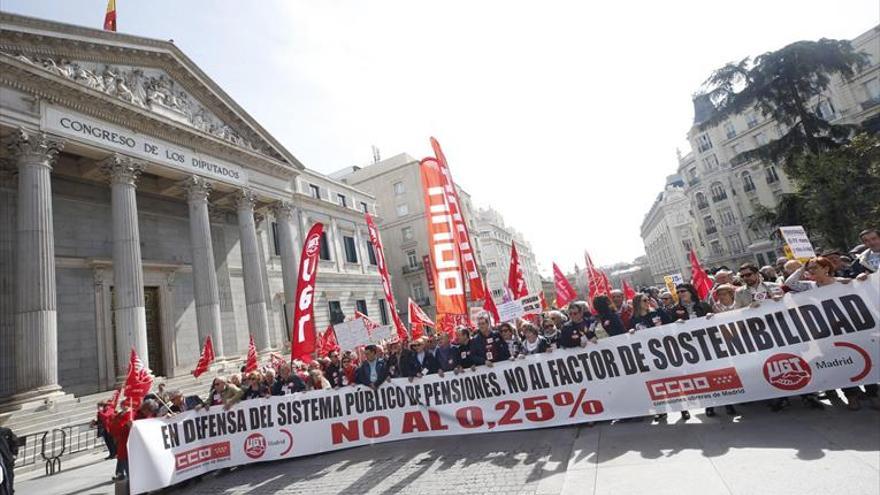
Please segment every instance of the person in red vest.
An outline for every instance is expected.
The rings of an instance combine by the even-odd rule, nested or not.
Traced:
[[[111,425],[111,433],[116,445],[116,458],[117,460],[115,472],[114,481],[127,479],[128,475],[128,461],[127,442],[131,428],[133,417],[133,412],[128,405],[123,404],[122,408],[113,418]]]
[[[109,401],[102,401],[97,402],[98,409],[96,419],[92,421],[92,425],[97,428],[97,433],[104,441],[108,451],[108,456],[104,459],[112,459],[116,457],[116,446],[110,431],[110,425],[113,419],[114,411]]]

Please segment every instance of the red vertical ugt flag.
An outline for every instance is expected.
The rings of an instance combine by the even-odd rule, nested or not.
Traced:
[[[691,265],[692,272],[691,277],[691,283],[694,285],[701,300],[704,300],[709,294],[714,284],[700,264],[693,249],[691,249],[689,253],[689,258]]]
[[[105,16],[103,29],[109,31],[116,32],[116,7],[115,0],[108,0]]]
[[[211,336],[209,334],[206,338],[204,346],[199,360],[194,371],[192,372],[193,376],[197,378],[202,374],[208,370],[215,357]]]
[[[439,170],[442,176],[455,229],[454,231],[455,241],[463,267],[464,274],[469,283],[471,299],[480,300],[487,296],[480,273],[477,267],[475,257],[466,223],[464,219],[458,193],[455,187],[447,161],[437,140],[431,136],[430,140],[435,155]]]
[[[245,373],[249,373],[257,370],[258,366],[258,356],[253,337],[254,336],[250,335],[249,344],[246,362],[245,367]]]
[[[378,230],[372,217],[369,213],[365,213],[366,221],[370,238],[370,241],[373,246],[376,255],[378,268],[382,281],[383,288],[392,318],[399,340],[404,341],[407,339],[407,331],[401,320],[396,308],[394,297],[391,289],[390,278],[385,260],[383,248]]]
[[[565,307],[571,302],[577,299],[577,295],[576,292],[557,265],[553,262],[552,269],[553,267],[554,280],[556,295],[556,306],[559,308]]]
[[[311,361],[312,355],[316,349],[316,335],[313,311],[314,293],[323,228],[323,224],[319,222],[313,225],[305,239],[301,256],[298,277],[293,324],[291,339],[291,349],[292,359]]]
[[[511,256],[508,281],[508,286],[512,294],[513,299],[517,299],[528,295],[528,290],[524,278],[515,242],[512,242]]]

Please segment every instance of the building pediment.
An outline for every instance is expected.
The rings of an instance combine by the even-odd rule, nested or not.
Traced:
[[[43,75],[50,79],[60,78],[92,95],[97,95],[123,106],[131,106],[163,121],[170,120],[191,132],[211,138],[250,154],[257,154],[300,170],[303,166],[178,49],[173,43],[79,27],[49,21],[2,13],[0,19],[0,61],[17,68]]]

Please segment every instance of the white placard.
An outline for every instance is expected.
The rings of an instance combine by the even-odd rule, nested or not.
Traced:
[[[784,226],[779,228],[784,240],[791,250],[792,256],[796,259],[809,259],[816,256],[814,249],[803,227],[801,226]]]
[[[524,315],[524,309],[520,300],[518,299],[496,305],[501,322],[510,322]]]
[[[353,350],[360,346],[371,344],[379,344],[392,338],[392,325],[378,326],[369,331],[364,320],[360,318],[356,318],[351,320],[343,322],[333,326],[339,345],[342,350]]]
[[[74,139],[91,143],[106,149],[171,167],[184,172],[198,174],[212,179],[237,185],[246,185],[248,181],[247,172],[240,167],[220,159],[132,131],[116,125],[104,122],[52,105],[43,105],[41,128],[47,131]]]

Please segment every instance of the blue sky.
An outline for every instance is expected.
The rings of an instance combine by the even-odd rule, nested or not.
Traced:
[[[690,97],[713,70],[726,62],[768,51],[800,39],[853,38],[877,24],[880,13],[876,0],[827,1],[743,0],[722,2],[444,1],[217,1],[117,0],[119,32],[172,40],[246,110],[309,168],[328,173],[346,166],[371,162],[371,144],[379,147],[384,158],[404,151],[419,158],[430,154],[428,135],[439,137],[455,177],[479,205],[495,207],[533,243],[541,270],[548,274],[554,260],[565,270],[583,262],[583,250],[588,248],[598,265],[628,260],[644,253],[638,227],[668,175],[676,171],[676,147],[687,148],[685,135],[693,118]],[[106,0],[2,0],[2,10],[97,28],[102,26]]]

